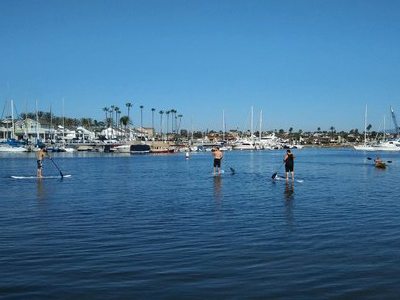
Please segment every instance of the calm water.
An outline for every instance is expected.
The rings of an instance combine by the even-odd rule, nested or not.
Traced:
[[[303,149],[296,151],[296,177],[305,181],[287,185],[283,180],[272,184],[270,177],[280,166],[284,152],[228,152],[223,163],[226,172],[220,177],[211,176],[211,158],[209,153],[194,154],[186,161],[183,154],[156,156],[139,156],[80,153],[54,155],[54,160],[65,174],[72,174],[72,178],[39,180],[34,179],[18,180],[9,178],[10,175],[34,175],[36,162],[32,154],[1,154],[0,159],[0,273],[0,298],[13,299],[190,299],[242,299],[246,298],[275,299],[398,299],[400,292],[400,153],[382,153],[384,159],[393,161],[386,170],[376,170],[366,157],[375,155],[346,150]],[[56,168],[47,159],[44,171],[45,175],[58,175]],[[235,175],[230,175],[229,166],[237,170]]]

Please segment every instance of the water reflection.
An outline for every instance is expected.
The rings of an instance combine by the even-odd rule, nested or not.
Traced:
[[[287,222],[289,225],[293,225],[294,216],[293,215],[293,209],[294,189],[294,184],[295,183],[287,181],[285,185],[284,195],[285,197],[285,213]]]
[[[214,186],[214,198],[218,201],[220,201],[222,197],[222,176],[214,176],[214,182],[213,180]]]
[[[37,179],[37,196],[38,200],[43,200],[45,197],[45,192],[43,186],[43,179]]]
[[[293,200],[294,196],[294,183],[291,181],[287,181],[285,185],[285,189],[284,194],[286,200]]]

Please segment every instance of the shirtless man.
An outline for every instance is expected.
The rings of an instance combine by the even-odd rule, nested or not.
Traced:
[[[216,147],[216,148],[212,150],[212,152],[214,159],[213,165],[214,167],[214,175],[216,174],[216,170],[218,170],[218,174],[221,174],[221,161],[223,157],[223,155],[222,151],[220,151],[219,147]]]
[[[42,174],[43,160],[47,154],[45,153],[47,152],[45,147],[41,147],[39,151],[36,153],[37,163],[37,177],[40,178],[42,177]]]

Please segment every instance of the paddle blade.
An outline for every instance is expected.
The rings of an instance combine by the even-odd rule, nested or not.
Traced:
[[[388,163],[392,163],[392,161],[390,160],[388,161],[386,162]]]
[[[368,160],[372,160],[372,158],[368,157],[367,158]]]
[[[233,176],[235,173],[235,168],[234,170],[231,166],[230,169],[230,170]]]
[[[273,179],[275,179],[277,175],[277,172],[273,173],[274,174],[270,177]]]

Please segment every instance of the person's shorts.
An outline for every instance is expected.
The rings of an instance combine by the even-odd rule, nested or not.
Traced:
[[[41,169],[43,165],[41,160],[37,160],[37,168],[40,169]]]
[[[221,159],[214,159],[214,167],[216,167],[220,168],[221,166]]]
[[[294,168],[292,164],[288,165],[285,165],[285,172],[293,172]]]

